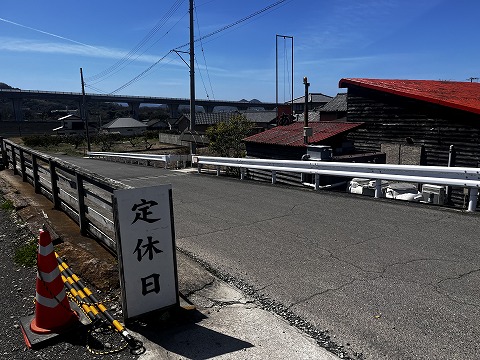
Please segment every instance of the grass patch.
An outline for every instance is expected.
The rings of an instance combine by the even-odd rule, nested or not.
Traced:
[[[4,199],[1,199],[0,208],[3,210],[8,211],[12,211],[16,208],[15,207],[12,201]]]
[[[36,266],[37,261],[38,245],[36,240],[32,240],[22,246],[15,251],[14,259],[15,263],[28,267]]]

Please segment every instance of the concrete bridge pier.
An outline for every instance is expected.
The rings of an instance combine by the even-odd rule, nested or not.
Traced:
[[[139,120],[139,114],[140,102],[130,102],[128,103],[131,109],[132,118]]]
[[[215,106],[216,105],[203,105],[203,107],[205,111],[205,113],[213,113]]]
[[[16,98],[12,100],[13,102],[13,109],[16,122],[17,121],[22,121],[24,120],[22,108],[23,100],[20,98]]]
[[[179,110],[179,104],[173,104],[169,103],[171,104],[167,104],[169,111],[170,109],[170,114],[171,118],[177,118],[179,117],[179,113],[178,108]]]

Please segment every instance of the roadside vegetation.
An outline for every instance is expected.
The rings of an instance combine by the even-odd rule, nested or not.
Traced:
[[[222,157],[245,157],[246,155],[245,146],[242,140],[246,137],[251,134],[253,127],[253,123],[244,116],[242,115],[232,116],[229,122],[220,122],[208,128],[206,132],[210,142],[209,145],[209,149],[215,154]]]
[[[0,198],[0,207],[2,210],[9,211],[9,212],[14,210],[15,208],[13,203],[12,202],[12,201],[2,198]]]
[[[206,134],[209,139],[209,144],[208,149],[213,155],[223,157],[245,157],[246,155],[245,144],[243,143],[243,139],[251,134],[253,129],[253,123],[244,116],[242,115],[233,116],[228,122],[220,122],[208,128]],[[227,167],[226,170],[227,175],[238,176],[241,171],[237,168]]]
[[[37,240],[35,239],[29,241],[25,244],[16,249],[14,256],[14,261],[19,265],[27,267],[31,267],[36,266],[37,262],[38,244]]]
[[[127,152],[174,153],[185,153],[189,151],[185,148],[179,148],[173,145],[163,144],[158,141],[158,131],[149,131],[139,136],[123,136],[119,134],[111,133],[103,133],[91,134],[90,139],[91,151]],[[43,152],[57,154],[62,154],[72,156],[85,156],[87,151],[87,144],[86,137],[82,135],[67,135],[63,136],[53,135],[32,135],[16,139],[12,139],[17,143],[22,144],[33,149]]]
[[[21,242],[16,249],[14,255],[14,261],[19,265],[28,267],[32,267],[36,265],[38,248],[36,239],[33,239],[29,236],[25,244],[22,239],[15,239]],[[14,213],[15,207],[12,201],[6,199],[2,196],[0,196],[0,209],[11,214],[10,216],[15,217]]]

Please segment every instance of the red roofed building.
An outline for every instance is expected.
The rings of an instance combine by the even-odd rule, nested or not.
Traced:
[[[349,137],[358,151],[384,151],[387,155],[387,163],[417,164],[447,166],[449,162],[449,148],[453,144],[456,155],[452,159],[452,166],[480,167],[480,83],[445,81],[417,80],[397,80],[348,78],[340,80],[339,87],[348,89],[347,96],[347,122],[364,122],[362,129],[350,133]],[[463,189],[453,189],[452,200],[457,203],[463,203]]]
[[[304,122],[296,122],[286,126],[279,126],[248,137],[244,139],[248,156],[254,157],[299,160],[308,151],[304,142],[303,130],[304,126]],[[327,122],[309,122],[309,127],[313,128],[313,136],[309,137],[309,145],[327,145],[332,147],[334,154],[341,154],[353,150],[351,144],[345,139],[348,132],[362,125],[361,123],[329,121]]]

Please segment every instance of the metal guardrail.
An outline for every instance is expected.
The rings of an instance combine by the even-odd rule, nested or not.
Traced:
[[[476,209],[480,184],[480,168],[398,165],[359,163],[343,163],[337,162],[281,160],[238,158],[230,158],[199,156],[192,156],[192,162],[198,164],[198,172],[200,173],[203,165],[210,165],[215,166],[219,176],[221,167],[232,167],[239,168],[241,180],[245,178],[246,169],[260,169],[272,171],[272,183],[276,183],[276,171],[294,172],[302,174],[313,174],[315,178],[314,188],[318,191],[320,175],[329,175],[353,178],[367,178],[375,180],[375,197],[381,197],[381,180],[391,180],[425,184],[445,185],[466,188],[469,192],[469,200],[468,211],[472,213]]]
[[[65,211],[79,226],[81,234],[87,233],[95,237],[113,252],[116,252],[116,244],[113,217],[112,196],[114,190],[130,188],[126,185],[111,179],[95,174],[64,161],[16,144],[11,141],[0,138],[3,165],[13,170],[14,174],[22,176],[23,181],[32,184],[36,193],[42,194],[53,202],[54,208]]]
[[[153,154],[131,153],[100,152],[87,152],[87,157],[99,158],[112,160],[119,159],[143,161],[146,161],[148,166],[150,162],[160,162],[164,163],[164,168],[168,168],[169,164],[180,162],[184,164],[189,161],[191,161],[191,155],[171,155]]]

